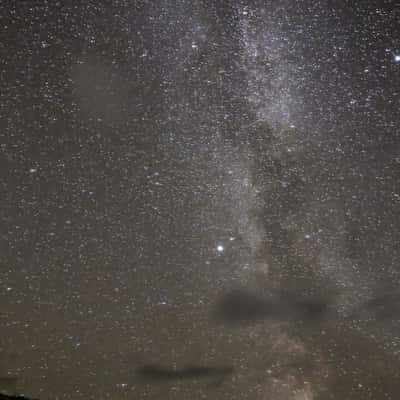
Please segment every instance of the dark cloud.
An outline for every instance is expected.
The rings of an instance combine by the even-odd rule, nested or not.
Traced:
[[[234,368],[230,366],[212,367],[193,365],[178,369],[170,369],[156,365],[145,365],[137,369],[137,376],[145,381],[154,382],[164,382],[178,380],[212,380],[223,381],[228,376],[234,372]]]
[[[328,303],[327,299],[319,298],[302,298],[294,293],[282,291],[273,291],[268,295],[261,295],[249,290],[241,289],[235,289],[220,298],[215,307],[214,313],[215,317],[229,324],[243,324],[255,322],[260,320],[283,321],[295,322],[296,320],[300,320],[308,322],[319,320],[327,317],[328,313]]]

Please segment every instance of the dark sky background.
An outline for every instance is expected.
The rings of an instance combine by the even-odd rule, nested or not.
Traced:
[[[141,1],[2,1],[0,8],[0,376],[18,376],[18,392],[42,399],[206,399],[290,400],[395,399],[400,398],[400,309],[396,292],[400,278],[399,255],[400,181],[400,4],[396,1],[260,1],[177,0]],[[329,294],[329,318],[308,324],[291,317],[229,327],[212,317],[217,300],[238,287],[257,295],[275,289],[291,290],[302,296]],[[147,363],[178,370],[190,365],[234,367],[234,372],[218,385],[197,379],[168,382],[145,382],[134,372]],[[392,297],[379,309],[365,306],[374,298],[387,294]]]

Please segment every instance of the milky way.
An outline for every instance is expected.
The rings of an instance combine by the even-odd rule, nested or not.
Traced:
[[[400,8],[394,1],[367,2],[325,1],[122,1],[108,2],[85,1],[75,4],[5,1],[0,6],[2,27],[0,165],[1,202],[0,305],[0,392],[16,392],[43,399],[249,399],[260,400],[397,399],[400,393],[398,295],[399,224],[400,188],[399,184]],[[215,316],[219,304],[229,303],[233,299],[230,318],[239,322],[232,325]],[[304,308],[318,304],[318,318],[306,318]],[[256,319],[239,314],[253,312]],[[143,379],[143,370],[153,379]],[[279,292],[279,300],[268,297]]]

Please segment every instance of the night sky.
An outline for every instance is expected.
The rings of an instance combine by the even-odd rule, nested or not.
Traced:
[[[400,398],[400,96],[400,5],[399,1],[291,0],[186,0],[44,1],[2,0],[0,10],[0,377],[17,377],[17,392],[42,399],[78,399],[375,400]],[[259,319],[229,324],[214,311],[234,293],[243,293],[233,310],[243,313],[242,302],[249,302],[249,312],[278,290],[284,298],[324,298],[327,306],[321,317],[312,319],[274,302],[274,318],[263,308]],[[214,379],[212,371],[223,371],[223,379]]]

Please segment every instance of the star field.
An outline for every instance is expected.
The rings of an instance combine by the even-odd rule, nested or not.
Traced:
[[[400,153],[399,133],[400,67],[400,6],[394,1],[225,1],[203,0],[36,2],[6,0],[0,3],[0,195],[0,392],[14,392],[42,399],[270,399],[275,400],[398,399],[400,391],[399,281]],[[238,288],[249,295],[240,299],[231,319],[252,311],[260,318],[241,321],[232,327],[215,317],[216,306]],[[310,297],[327,299],[322,318],[311,321],[291,310],[290,292],[304,306]],[[263,299],[276,292],[286,293],[285,308],[275,301],[272,319]]]

